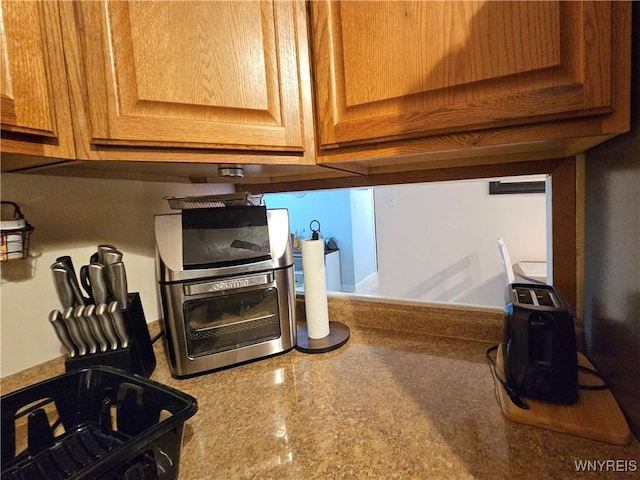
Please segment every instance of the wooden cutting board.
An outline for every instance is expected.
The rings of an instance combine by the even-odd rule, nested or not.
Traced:
[[[499,403],[504,415],[509,419],[515,422],[579,436],[618,445],[628,445],[633,438],[628,425],[615,399],[609,389],[601,390],[580,390],[578,403],[569,406],[550,404],[526,398],[531,409],[526,410],[517,407],[511,400],[500,382],[494,379],[495,387]],[[579,370],[579,384],[586,385],[596,385],[601,384],[601,380],[592,374]],[[505,379],[502,349],[502,343],[497,350],[497,369],[500,375]],[[578,364],[596,370],[583,354],[578,353]]]

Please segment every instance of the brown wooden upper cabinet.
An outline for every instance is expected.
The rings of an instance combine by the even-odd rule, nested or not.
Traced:
[[[23,153],[26,157],[22,166],[33,166],[48,162],[47,157],[73,158],[75,154],[60,29],[58,5],[52,2],[22,1],[5,1],[0,2],[0,49],[2,69],[2,82],[0,87],[2,132],[2,150]]]
[[[616,93],[624,98],[628,89],[629,39],[630,7],[622,2],[597,2],[533,1],[498,2],[418,1],[391,2],[313,1],[311,5],[312,44],[319,143],[325,152],[342,147],[371,145],[402,140],[440,136],[439,143],[423,144],[424,151],[509,143],[509,137],[488,139],[477,136],[452,138],[445,135],[505,128],[514,143],[554,138],[559,122],[569,119],[604,119],[616,109]],[[594,124],[592,129],[567,127],[565,138],[593,135],[628,129],[628,95],[627,104],[621,103],[627,119],[613,127]],[[556,127],[526,131],[512,127],[549,124],[554,121]],[[614,75],[627,75],[620,92],[614,89]]]
[[[179,163],[229,163],[284,165],[332,164],[331,172],[378,173],[567,157],[581,152],[629,128],[631,3],[591,1],[485,1],[259,1],[2,1],[2,171],[13,170],[48,162],[46,157]],[[5,153],[27,153],[26,158],[13,158]]]
[[[207,1],[91,1],[62,5],[62,23],[67,26],[65,41],[72,90],[78,98],[76,105],[78,119],[86,115],[85,143],[98,150],[103,146],[134,147],[176,147],[262,151],[301,152],[306,148],[300,76],[308,75],[308,64],[300,65],[298,51],[298,31],[306,32],[304,5],[278,1],[211,2]],[[109,158],[109,153],[102,153],[99,158]]]

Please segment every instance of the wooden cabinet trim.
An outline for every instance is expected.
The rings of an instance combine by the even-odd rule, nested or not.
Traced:
[[[550,179],[552,202],[552,220],[550,233],[552,240],[552,265],[553,285],[557,287],[572,308],[576,312],[582,299],[578,291],[578,285],[583,283],[578,277],[578,272],[582,271],[578,264],[583,260],[579,256],[578,229],[581,224],[578,220],[578,202],[579,196],[576,158],[569,158],[560,163],[550,174]],[[582,307],[578,311],[582,313]]]

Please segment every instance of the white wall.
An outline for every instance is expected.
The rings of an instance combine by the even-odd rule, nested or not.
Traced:
[[[48,322],[48,315],[51,310],[61,308],[55,293],[49,266],[61,255],[71,255],[76,269],[87,262],[99,243],[113,244],[123,251],[130,291],[140,292],[147,321],[158,320],[161,316],[155,277],[155,252],[153,228],[153,215],[170,211],[164,196],[201,195],[232,192],[231,185],[196,185],[70,178],[31,175],[1,174],[1,199],[17,202],[27,220],[35,227],[31,242],[32,257],[23,261],[2,263],[0,296],[1,304],[0,331],[1,337],[0,373],[2,377],[59,356],[62,352],[60,344]]]
[[[504,273],[496,242],[498,236],[504,237],[513,263],[524,260],[546,261],[546,231],[545,194],[488,195],[488,180],[454,182],[378,187],[374,189],[378,255],[379,289],[381,296],[432,301],[455,302],[498,307],[504,307]],[[540,180],[540,177],[527,177],[527,180]]]
[[[364,189],[353,189],[350,191],[351,203],[352,237],[353,249],[354,290],[364,281],[377,272],[375,219],[373,195],[373,189],[368,188]]]
[[[340,267],[342,291],[354,292],[358,283],[375,272],[375,231],[373,217],[373,201],[371,189],[336,189],[294,193],[267,194],[263,197],[267,208],[287,208],[289,212],[291,230],[304,238],[310,237],[309,222],[315,218],[321,223],[321,235],[326,241],[333,236],[340,250]]]

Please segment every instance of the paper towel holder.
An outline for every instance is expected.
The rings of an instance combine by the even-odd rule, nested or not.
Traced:
[[[298,327],[297,332],[297,340],[295,348],[299,351],[312,354],[317,353],[325,353],[337,349],[346,343],[350,337],[350,330],[348,326],[342,323],[334,321],[329,321],[329,334],[321,338],[309,338],[306,324]],[[318,220],[312,220],[309,226],[313,234],[312,239],[318,241],[320,232],[320,224]]]
[[[330,332],[327,336],[317,339],[309,338],[306,325],[299,326],[297,330],[297,342],[295,348],[299,351],[312,354],[317,353],[325,353],[337,349],[346,343],[350,337],[350,330],[348,326],[340,322],[333,321],[329,321],[329,326]]]

